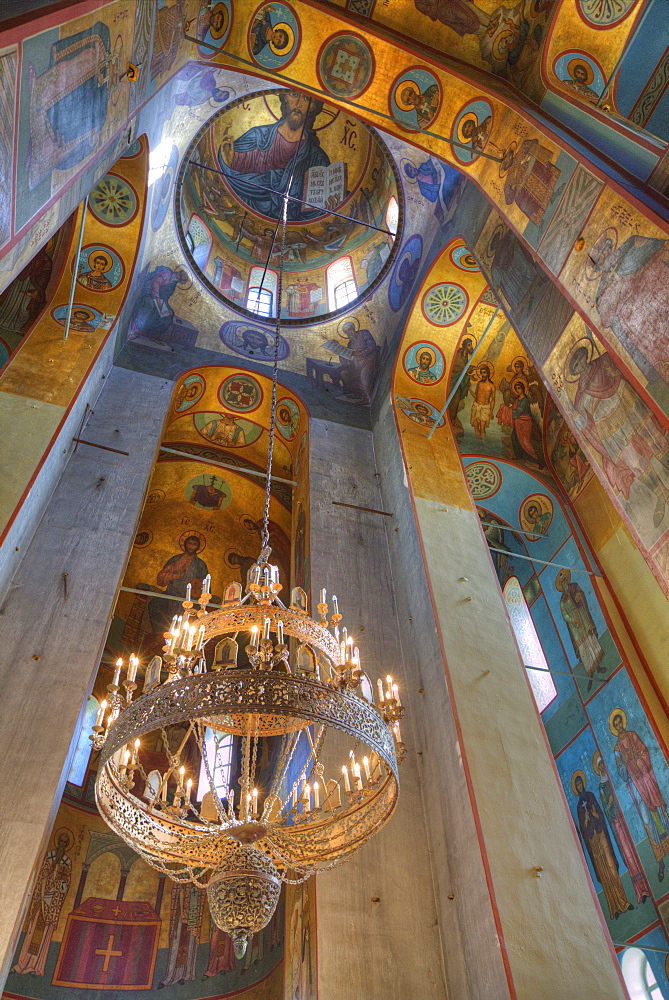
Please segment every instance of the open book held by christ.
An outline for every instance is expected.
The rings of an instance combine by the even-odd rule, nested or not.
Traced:
[[[325,209],[329,198],[334,197],[338,206],[344,199],[346,191],[347,171],[345,161],[337,161],[326,166],[313,166],[307,170],[305,177],[303,199],[312,206]],[[304,206],[302,211],[309,211],[308,207]]]

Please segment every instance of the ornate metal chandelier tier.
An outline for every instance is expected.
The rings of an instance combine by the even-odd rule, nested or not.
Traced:
[[[299,882],[348,858],[387,822],[395,807],[399,789],[397,765],[404,752],[398,723],[403,711],[392,677],[379,684],[378,706],[372,703],[371,687],[360,665],[358,651],[342,629],[335,597],[332,617],[322,590],[318,623],[308,616],[304,591],[294,589],[290,608],[280,602],[278,568],[270,563],[267,547],[251,569],[245,597],[237,583],[227,588],[225,606],[207,613],[211,594],[202,592],[198,610],[190,599],[166,636],[162,668],[168,678],[133,701],[138,660],[132,657],[120,695],[120,662],[109,690],[109,706],[103,707],[92,740],[101,753],[96,784],[97,807],[108,825],[149,863],[174,879],[207,885],[213,918],[223,920],[242,954],[250,935],[268,922],[276,905],[280,881]],[[221,788],[216,779],[216,758],[208,749],[207,733],[236,740],[239,788]],[[188,742],[198,747],[208,792],[197,803],[192,778],[181,761]],[[149,736],[158,733],[167,754],[168,770],[145,772],[141,747]],[[269,737],[280,738],[280,750],[270,776],[258,773],[258,750]],[[247,633],[246,663],[238,667],[240,633]],[[230,898],[239,899],[241,886],[247,905],[230,916]],[[299,773],[289,781],[291,762],[299,762]],[[335,747],[328,751],[327,737],[335,734]],[[349,737],[348,753],[341,742]]]

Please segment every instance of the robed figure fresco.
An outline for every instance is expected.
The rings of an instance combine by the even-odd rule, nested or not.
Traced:
[[[597,629],[591,614],[585,593],[577,583],[571,581],[571,572],[567,569],[561,569],[557,575],[555,585],[560,594],[560,613],[568,629],[574,651],[589,676],[588,691],[592,686],[595,671],[604,673],[607,669],[601,665],[604,655],[604,651],[598,639]]]
[[[571,378],[577,377],[577,389],[573,405],[573,416],[576,427],[600,457],[604,473],[614,489],[628,499],[632,485],[637,478],[655,495],[656,503],[653,518],[654,526],[658,527],[664,519],[669,496],[666,483],[669,479],[669,444],[666,431],[623,375],[608,353],[590,358],[588,346],[578,346],[568,361],[568,373]]]
[[[658,877],[659,881],[663,881],[665,870],[664,858],[669,852],[669,819],[667,815],[667,808],[654,771],[648,747],[634,730],[627,730],[627,720],[625,712],[621,709],[614,709],[610,717],[610,729],[617,737],[614,750],[618,775],[625,782],[642,820],[654,855],[659,864]]]
[[[597,879],[601,883],[608,906],[610,919],[617,919],[619,915],[634,908],[627,898],[618,870],[618,863],[609,834],[605,817],[593,793],[586,790],[583,772],[577,771],[572,779],[572,789],[578,797],[577,804],[578,827]]]
[[[197,554],[202,544],[200,539],[196,534],[185,538],[183,551],[169,558],[157,575],[157,584],[164,589],[164,594],[174,596],[179,601],[171,602],[158,597],[150,599],[147,607],[154,634],[161,635],[166,630],[173,615],[180,613],[180,603],[186,598],[186,586],[191,583],[195,597],[208,571],[207,565]]]
[[[605,815],[613,831],[614,836],[628,870],[638,903],[643,903],[645,899],[651,897],[651,889],[639,859],[636,848],[621,808],[617,800],[601,754],[597,752],[593,761],[594,770],[600,775],[599,792],[599,798]]]
[[[195,968],[204,906],[205,890],[190,883],[180,883],[174,885],[172,889],[170,918],[169,945],[167,969],[157,989],[195,979]]]
[[[298,92],[286,90],[279,94],[281,117],[277,122],[254,126],[236,139],[227,134],[227,125],[218,150],[218,163],[229,185],[243,202],[258,213],[278,220],[283,209],[283,197],[292,174],[292,180],[288,194],[299,199],[303,199],[307,171],[313,166],[328,166],[331,160],[321,146],[313,125],[317,115],[322,111],[323,104]],[[322,209],[308,210],[300,202],[290,201],[288,208],[288,219],[295,221],[308,220],[324,213]]]
[[[130,322],[130,339],[144,338],[161,340],[172,327],[175,317],[175,313],[169,302],[178,285],[188,281],[188,274],[182,269],[173,269],[165,265],[160,265],[145,278],[141,293],[134,307]]]
[[[37,877],[28,913],[25,937],[17,964],[12,968],[15,973],[43,976],[52,938],[57,927],[62,907],[70,887],[72,871],[71,860],[66,852],[72,847],[75,838],[68,829],[61,829],[55,836],[56,847],[47,853]]]

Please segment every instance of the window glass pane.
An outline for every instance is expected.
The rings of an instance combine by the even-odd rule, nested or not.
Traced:
[[[399,208],[398,203],[394,196],[391,196],[386,213],[386,224],[389,231],[394,234],[397,232],[397,229],[399,217]]]
[[[220,797],[225,797],[229,788],[233,746],[233,736],[229,734],[219,734],[207,728],[205,732],[205,754],[214,785]],[[201,801],[204,795],[211,790],[204,759],[202,758],[197,795],[197,801]]]
[[[355,300],[357,292],[355,281],[351,279],[339,284],[335,289],[335,308],[341,308],[346,305]]]
[[[89,696],[87,703],[77,745],[67,779],[71,783],[78,786],[83,784],[92,747],[89,737],[96,720],[99,704],[96,698]]]
[[[339,259],[328,267],[326,273],[327,278],[328,300],[330,309],[337,309],[348,304],[357,297],[357,287],[355,281],[351,258],[347,256]]]
[[[273,311],[273,294],[266,289],[250,288],[247,299],[247,308],[258,315],[268,317],[272,315]]]
[[[504,594],[510,619],[525,666],[539,712],[543,711],[557,695],[557,689],[548,668],[547,662],[519,581],[516,577],[510,577],[504,588]]]

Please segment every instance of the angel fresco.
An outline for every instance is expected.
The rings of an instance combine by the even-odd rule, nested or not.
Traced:
[[[530,381],[530,374],[535,369],[529,368],[526,372],[524,359],[515,359],[511,379],[503,378],[500,384],[503,401],[497,412],[498,423],[504,428],[511,431],[509,444],[514,457],[538,464],[539,469],[544,467],[541,425],[544,390],[539,382]]]

